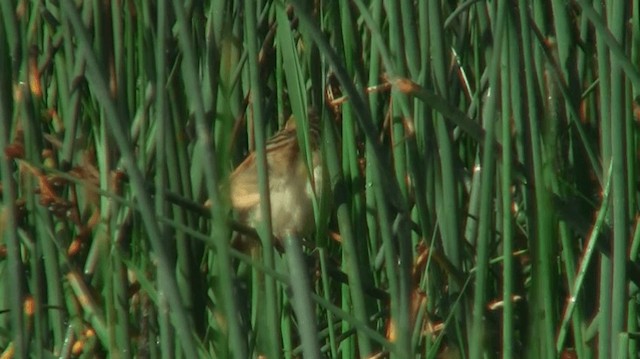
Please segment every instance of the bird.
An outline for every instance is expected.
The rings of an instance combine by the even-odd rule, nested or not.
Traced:
[[[313,198],[321,198],[324,173],[320,145],[319,119],[314,110],[309,110],[309,139],[311,170],[308,169],[304,150],[298,140],[296,119],[292,114],[283,128],[267,141],[265,145],[272,228],[272,232],[278,245],[288,235],[306,239],[315,229]],[[230,174],[230,195],[232,207],[237,221],[241,224],[255,229],[263,219],[260,203],[260,196],[256,152],[251,152]]]

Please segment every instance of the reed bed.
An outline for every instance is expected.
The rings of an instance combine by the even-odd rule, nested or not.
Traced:
[[[556,358],[638,358],[638,304],[640,231],[638,174],[640,102],[640,8],[636,2],[592,1],[260,1],[140,1],[7,0],[0,2],[0,233],[0,352],[3,358],[96,357],[329,358]],[[259,228],[263,245],[248,251],[231,244],[238,225],[230,221],[229,172],[251,151],[264,151],[264,140],[281,128],[290,113],[302,118],[310,106],[321,116],[326,189],[314,204],[317,231],[301,245],[285,241],[284,252]],[[309,149],[308,137],[300,135],[300,147]]]

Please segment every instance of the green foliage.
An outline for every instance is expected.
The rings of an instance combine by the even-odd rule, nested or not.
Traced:
[[[640,104],[640,8],[612,1],[374,1],[139,1],[8,0],[0,2],[0,235],[0,351],[7,357],[301,357],[481,358],[486,357],[637,357],[640,228],[638,224],[638,171]],[[306,107],[314,107],[322,117],[326,191],[315,203],[317,232],[305,241],[304,254],[297,238],[284,239],[285,254],[272,244],[269,224],[257,229],[263,245],[249,249],[232,246],[237,225],[230,221],[229,172],[252,150],[263,157],[265,139],[278,130],[291,113],[302,120],[299,141],[309,159]],[[264,184],[266,167],[260,162],[260,180]]]

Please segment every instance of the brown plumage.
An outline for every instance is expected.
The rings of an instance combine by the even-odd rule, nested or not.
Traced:
[[[322,188],[322,164],[319,147],[319,134],[317,117],[310,114],[310,129],[309,134],[312,157],[313,185],[306,166],[305,157],[298,142],[295,118],[290,117],[283,129],[267,141],[266,150],[273,234],[280,239],[287,235],[293,235],[301,237],[309,235],[315,228],[312,197],[313,193],[318,197]],[[230,179],[231,201],[239,222],[255,228],[261,220],[260,199],[256,157],[255,153],[251,153],[232,173]]]

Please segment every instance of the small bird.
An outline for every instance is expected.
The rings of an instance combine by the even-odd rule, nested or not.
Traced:
[[[291,116],[286,123],[284,128],[266,142],[266,156],[268,175],[272,229],[277,241],[288,235],[292,235],[301,238],[310,235],[315,228],[313,204],[313,196],[320,198],[322,187],[323,170],[320,146],[319,119],[312,110],[309,116],[309,143],[311,154],[312,168],[310,172],[307,167],[304,152],[298,141],[295,118]],[[239,223],[255,228],[262,219],[258,181],[256,154],[252,152],[232,173],[230,177],[230,193],[232,205]]]

